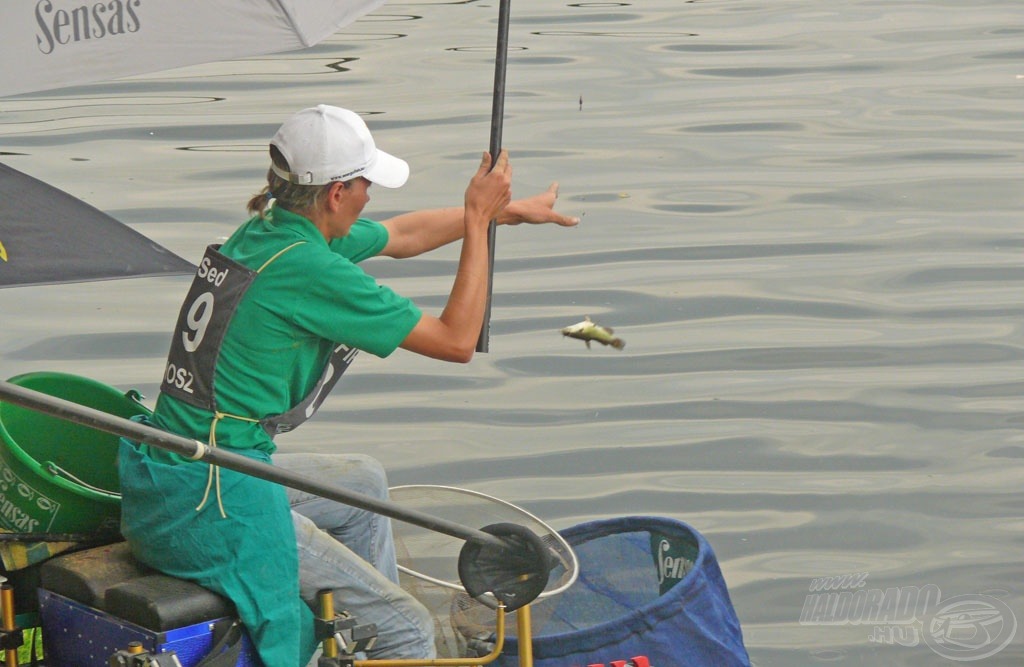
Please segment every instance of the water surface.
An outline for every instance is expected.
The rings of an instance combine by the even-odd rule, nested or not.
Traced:
[[[590,519],[631,514],[667,515],[685,520],[706,535],[717,552],[756,665],[931,665],[946,660],[921,640],[909,647],[883,640],[873,624],[824,625],[799,622],[813,578],[866,572],[868,589],[937,585],[945,596],[992,596],[1024,622],[1021,584],[1024,354],[1020,215],[1024,207],[1024,18],[1019,1],[745,0],[557,3],[515,0],[504,134],[514,162],[517,195],[561,182],[561,209],[584,217],[578,229],[500,229],[490,352],[461,367],[399,353],[383,361],[364,354],[316,420],[280,441],[287,450],[370,452],[386,463],[394,483],[451,484],[484,491],[521,505],[560,528]],[[337,103],[365,114],[380,146],[409,160],[414,176],[401,191],[374,190],[369,211],[378,217],[415,207],[457,204],[488,138],[497,4],[474,2],[394,2],[309,51],[209,65],[0,101],[0,152],[5,163],[69,191],[192,261],[237,225],[266,168],[266,142],[285,115],[316,102]],[[1,290],[0,375],[47,369],[78,373],[155,397],[172,324],[189,280],[182,277]],[[457,256],[455,247],[405,262],[372,261],[371,271],[433,313],[443,308]],[[586,347],[557,333],[586,315],[613,327],[628,342],[624,351]],[[1024,630],[981,665],[1016,665],[1024,661]]]

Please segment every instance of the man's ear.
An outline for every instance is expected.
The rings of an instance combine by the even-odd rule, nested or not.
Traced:
[[[338,181],[339,182],[332,183],[328,191],[328,195],[326,201],[329,210],[333,212],[337,210],[341,205],[346,195],[346,187],[344,182]]]

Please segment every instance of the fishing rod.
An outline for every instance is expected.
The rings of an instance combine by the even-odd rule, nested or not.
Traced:
[[[511,0],[500,0],[496,49],[494,81],[492,103],[492,112],[489,151],[492,158],[492,170],[501,150],[504,110],[505,87],[507,64]],[[489,352],[489,336],[496,241],[496,219],[491,219],[488,229],[488,286],[484,317],[476,348],[477,352]]]
[[[508,543],[492,534],[438,517],[323,482],[219,448],[53,396],[3,381],[0,385],[0,400],[61,419],[151,445],[177,454],[195,461],[202,461],[379,514],[464,540],[502,549],[509,547]]]

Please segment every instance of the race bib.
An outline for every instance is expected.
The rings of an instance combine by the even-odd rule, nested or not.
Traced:
[[[214,386],[214,371],[228,326],[244,294],[258,274],[218,252],[219,245],[210,245],[206,250],[180,312],[175,328],[160,390],[191,405],[212,411],[216,409]]]

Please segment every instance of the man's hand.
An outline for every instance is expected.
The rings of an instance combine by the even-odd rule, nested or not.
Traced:
[[[580,218],[560,214],[553,210],[558,194],[558,183],[554,182],[546,191],[528,198],[510,202],[506,208],[499,214],[497,219],[500,224],[516,225],[524,222],[532,224],[553,223],[563,226],[575,226],[580,222]]]
[[[465,194],[465,210],[466,224],[480,223],[481,218],[486,225],[510,204],[512,171],[506,150],[502,150],[492,170],[490,153],[484,152],[478,171],[471,180]]]

